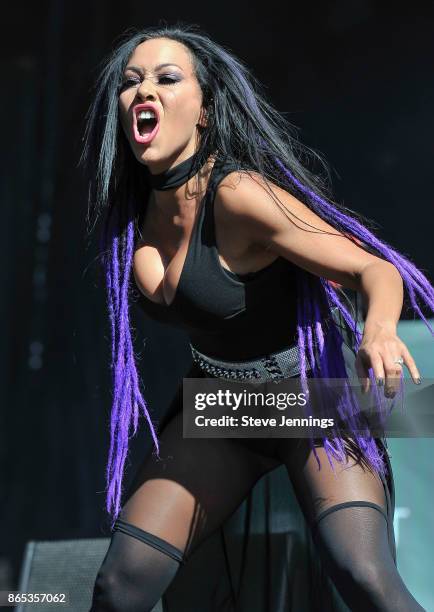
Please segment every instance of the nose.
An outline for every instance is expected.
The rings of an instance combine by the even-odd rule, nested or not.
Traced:
[[[137,90],[137,95],[140,99],[145,100],[151,99],[154,100],[156,99],[155,93],[154,86],[153,82],[149,79],[143,79],[143,80]]]

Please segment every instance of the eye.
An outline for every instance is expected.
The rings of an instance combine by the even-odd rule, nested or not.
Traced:
[[[161,75],[159,78],[159,83],[164,84],[174,84],[179,81],[179,79],[175,77],[168,75]]]
[[[122,90],[123,92],[123,90],[136,85],[140,83],[140,80],[132,78],[127,78],[123,80],[119,88],[120,93]]]

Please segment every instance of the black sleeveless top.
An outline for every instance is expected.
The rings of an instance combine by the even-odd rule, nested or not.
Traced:
[[[179,280],[175,296],[170,305],[158,304],[149,299],[139,290],[138,304],[147,316],[155,320],[182,328],[188,333],[192,345],[199,351],[210,356],[230,361],[247,360],[280,350],[296,343],[296,266],[281,256],[257,272],[240,275],[227,270],[220,263],[215,237],[214,214],[214,199],[218,183],[232,171],[236,169],[234,165],[217,158],[211,171],[205,195],[201,203],[191,235],[185,262]]]

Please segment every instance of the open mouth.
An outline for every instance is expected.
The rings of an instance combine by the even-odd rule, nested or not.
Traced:
[[[137,127],[138,131],[141,136],[145,136],[151,133],[155,127],[157,123],[157,119],[154,112],[150,110],[146,110],[144,111],[140,111],[137,116]]]
[[[136,120],[134,124],[134,132],[135,140],[140,143],[149,143],[154,138],[158,131],[159,127],[159,120],[157,112],[150,108],[146,108],[144,109],[138,109],[135,115]]]

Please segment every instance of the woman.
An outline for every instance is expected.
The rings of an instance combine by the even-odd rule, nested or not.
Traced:
[[[346,329],[356,358],[353,365],[366,390],[383,384],[386,396],[395,396],[405,363],[415,384],[421,379],[415,362],[396,332],[406,288],[415,312],[429,325],[416,300],[423,301],[434,310],[434,289],[414,265],[371,233],[355,213],[326,200],[322,181],[304,168],[299,158],[309,152],[290,135],[290,127],[261,95],[259,86],[241,62],[194,27],[151,28],[132,34],[116,48],[104,67],[88,119],[85,156],[90,172],[90,201],[95,210],[105,211],[104,252],[112,333],[114,393],[107,478],[107,508],[114,520],[111,544],[95,583],[92,612],[151,610],[172,581],[180,566],[235,510],[260,478],[282,463],[286,467],[323,563],[350,610],[423,610],[406,588],[397,571],[393,535],[393,478],[383,440],[357,432],[312,439],[191,439],[182,437],[181,390],[157,433],[140,391],[129,324],[128,305],[131,279],[140,291],[140,305],[150,317],[188,329],[195,363],[188,376],[253,377],[259,382],[299,376],[305,386],[307,377],[348,378],[339,317]],[[148,421],[157,455],[145,459],[121,508],[122,477],[131,431],[136,432],[140,410]],[[362,335],[346,305],[338,285],[361,293],[367,308]],[[352,399],[348,396],[342,408],[351,425]]]

